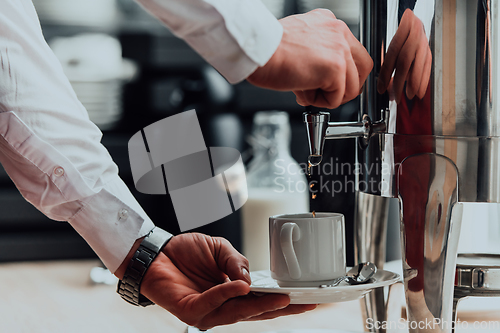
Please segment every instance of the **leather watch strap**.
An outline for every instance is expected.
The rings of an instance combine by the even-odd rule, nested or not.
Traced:
[[[118,282],[118,287],[117,291],[123,299],[132,304],[137,306],[139,305],[143,307],[154,304],[154,303],[140,293],[140,288],[142,280],[147,270],[157,255],[170,239],[172,235],[162,229],[155,227],[144,239],[134,254],[124,274],[123,279]]]

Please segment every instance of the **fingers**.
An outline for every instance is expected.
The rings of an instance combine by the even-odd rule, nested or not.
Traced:
[[[396,100],[397,104],[400,102],[404,88],[404,83],[408,78],[409,72],[411,67],[417,58],[417,51],[421,45],[422,39],[426,39],[421,21],[413,15],[413,19],[411,23],[411,31],[398,57],[394,79],[394,85]],[[415,79],[421,79],[418,74]],[[421,55],[425,58],[425,53]]]
[[[413,64],[408,75],[406,87],[406,94],[409,99],[413,99],[419,91],[422,80],[422,76],[427,57],[428,46],[426,38],[422,38],[424,35],[422,30],[420,38],[419,46],[416,52]]]
[[[413,13],[411,10],[407,9],[403,15],[400,25],[388,48],[379,76],[377,86],[377,91],[381,94],[387,91],[388,87],[392,80],[393,93],[397,103],[399,103],[403,93],[405,83],[406,81],[406,94],[409,99],[413,99],[416,96],[423,99],[430,79],[432,60],[432,56],[422,23]],[[391,77],[395,69],[394,78]]]
[[[249,264],[248,260],[233,247],[230,242],[225,239],[221,238],[215,238],[216,244],[219,248],[218,249],[218,255],[216,259],[219,269],[225,273],[232,280],[240,280],[245,281],[249,286],[251,283],[249,272]]]
[[[373,61],[365,48],[354,36],[344,22],[340,23],[344,28],[346,40],[349,46],[344,53],[343,60],[339,59],[336,68],[333,68],[332,79],[332,85],[337,89],[323,89],[320,91],[316,91],[314,103],[311,103],[311,100],[306,98],[306,102],[310,103],[316,106],[321,107],[335,108],[353,99],[359,95],[361,88],[366,80],[373,67]]]
[[[308,105],[312,105],[316,107],[322,107],[332,109],[339,107],[342,103],[346,90],[347,66],[352,64],[347,64],[346,59],[338,59],[327,72],[322,75],[325,75],[324,82],[321,86],[325,88],[312,90],[306,90],[303,92],[304,102]]]
[[[420,99],[424,98],[426,92],[429,84],[431,74],[432,64],[432,53],[430,49],[427,49],[427,54],[425,63],[422,75],[420,87],[418,92],[417,95]]]
[[[307,102],[305,100],[305,95],[304,91],[300,90],[296,90],[298,91],[293,91],[293,92],[296,96],[296,100],[299,105],[304,106],[308,106]]]
[[[345,83],[346,87],[345,92],[343,98],[341,102],[342,104],[346,103],[350,101],[359,95],[361,84],[359,76],[358,69],[354,60],[350,53],[346,58],[346,81]]]
[[[318,96],[321,95],[321,89],[313,89],[311,90],[304,90],[303,92],[304,100],[307,105],[312,105],[318,107],[327,107],[323,105],[322,106],[318,105],[317,104]]]
[[[312,106],[334,109],[358,96],[361,88],[369,74],[373,66],[373,62],[367,51],[355,37],[344,22],[337,20],[331,29],[341,32],[345,40],[341,43],[338,37],[339,43],[332,58],[329,57],[328,66],[315,74],[319,77],[320,84],[318,88],[298,90],[294,91],[297,98],[297,103],[303,106],[314,105]],[[326,10],[318,10],[318,14],[324,13]]]
[[[218,325],[223,325],[232,324],[241,321],[247,320],[253,317],[262,315],[268,312],[272,312],[286,308],[289,304],[290,300],[287,295],[272,294],[268,294],[260,297],[249,295],[242,297],[229,300],[220,307],[203,318],[197,326],[198,328],[205,329]]]
[[[233,281],[217,285],[207,290],[193,299],[194,304],[191,308],[200,318],[204,317],[215,310],[219,308],[229,300],[241,296],[247,295],[250,290],[249,285],[242,281]]]
[[[412,41],[415,33],[412,31],[409,36],[408,39],[409,42],[405,43],[398,57],[396,66],[396,70],[393,83],[394,87],[394,91],[396,98],[398,104],[403,93],[405,80],[407,80],[409,71],[413,63],[418,46]]]
[[[343,84],[338,91],[328,92],[318,89],[315,91],[309,91],[311,96],[314,95],[313,102],[309,99],[306,98],[307,103],[316,107],[331,109],[337,108],[342,104],[343,96],[344,96],[343,91],[345,91],[345,84]],[[306,94],[307,97],[307,91]]]
[[[329,84],[337,89],[330,91],[323,89],[319,89],[299,91],[294,91],[299,105],[305,106],[312,105],[318,107],[322,107],[330,109],[334,109],[358,96],[360,92],[360,89],[368,74],[363,73],[361,80],[358,68],[350,53],[345,55],[345,64],[343,62],[333,69],[330,75],[333,83]],[[372,70],[370,66],[365,66],[365,68],[370,68],[368,71]]]
[[[283,30],[283,35],[280,43],[274,54],[264,66],[260,67],[246,79],[251,83],[264,88],[285,91],[293,91],[297,97],[297,102],[304,106],[311,105],[319,107],[334,108],[358,95],[373,66],[373,62],[366,50],[354,36],[345,23],[336,19],[334,14],[330,11],[325,9],[319,9],[303,14],[289,16],[280,20]]]
[[[302,313],[316,309],[317,305],[315,304],[308,305],[296,304],[292,304],[286,307],[286,308],[274,311],[264,313],[260,315],[247,319],[247,321],[267,320],[272,319],[283,316],[298,314]]]
[[[357,90],[359,95],[359,91],[364,84],[373,67],[373,61],[368,52],[365,48],[352,34],[348,34],[348,40],[351,50],[352,58],[355,64],[358,75],[358,79],[359,85]]]
[[[387,50],[379,75],[377,86],[377,90],[380,95],[386,91],[391,79],[393,71],[396,67],[396,63],[398,59],[402,49],[406,42],[410,33],[411,27],[411,23],[408,17],[414,14],[408,8],[403,15],[399,26]]]

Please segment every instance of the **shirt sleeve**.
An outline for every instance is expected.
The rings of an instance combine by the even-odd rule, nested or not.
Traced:
[[[259,0],[136,0],[161,21],[177,36],[183,39],[231,83],[236,83],[242,81],[255,71],[260,66],[264,66],[275,52],[282,38],[283,28],[279,22]]]
[[[112,272],[116,271],[130,250],[135,240],[147,234],[154,226],[118,175],[118,168],[100,142],[102,133],[89,119],[86,110],[78,100],[57,59],[44,40],[35,10],[30,0],[1,0],[2,8],[0,12],[0,102],[0,162],[24,197],[37,208],[51,219],[69,222],[88,243]]]

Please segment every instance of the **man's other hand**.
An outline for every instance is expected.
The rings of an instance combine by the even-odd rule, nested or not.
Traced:
[[[373,62],[367,51],[355,37],[344,22],[336,19],[335,15],[330,11],[325,9],[318,9],[304,14],[290,16],[280,20],[284,30],[281,42],[274,54],[265,66],[259,68],[247,78],[249,82],[257,86],[270,89],[294,92],[300,105],[306,106],[310,105],[332,109],[353,99],[358,96],[365,81],[373,66]]]
[[[287,295],[270,294],[258,297],[250,293],[250,286],[249,264],[246,258],[235,250],[229,242],[223,238],[211,237],[197,233],[190,233],[176,236],[171,239],[150,266],[143,279],[141,287],[141,293],[155,303],[164,308],[186,323],[204,330],[220,325],[231,324],[241,321],[270,319],[285,315],[296,314],[314,309],[317,305],[289,305],[290,300]]]

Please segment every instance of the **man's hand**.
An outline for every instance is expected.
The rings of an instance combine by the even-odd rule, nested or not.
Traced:
[[[265,66],[259,68],[246,80],[257,86],[270,89],[293,91],[297,97],[297,102],[304,106],[311,105],[319,107],[334,108],[353,99],[358,96],[363,85],[373,66],[373,62],[367,51],[353,35],[345,23],[337,19],[331,11],[324,9],[318,9],[305,14],[289,16],[280,20],[284,30],[282,40],[275,53]]]
[[[280,316],[299,313],[314,309],[317,305],[289,305],[290,301],[288,295],[266,295],[258,297],[250,293],[250,287],[249,265],[246,258],[236,251],[228,241],[222,238],[215,238],[196,233],[190,233],[173,237],[153,262],[144,276],[141,286],[141,293],[155,303],[169,311],[185,323],[205,330],[218,325],[224,325],[246,320],[257,320],[270,319]]]

